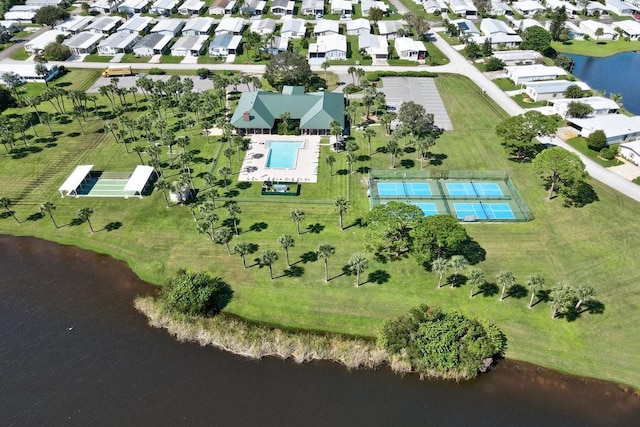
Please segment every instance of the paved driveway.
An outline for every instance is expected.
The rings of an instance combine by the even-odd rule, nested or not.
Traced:
[[[445,130],[452,130],[453,126],[437,89],[433,78],[384,77],[382,80],[383,86],[380,90],[385,93],[387,104],[392,107],[399,109],[402,103],[411,101],[423,105],[428,113],[434,114],[434,120],[436,125]]]

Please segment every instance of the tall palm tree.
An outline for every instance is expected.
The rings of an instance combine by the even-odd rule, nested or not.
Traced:
[[[49,201],[45,202],[40,205],[40,212],[43,214],[48,214],[54,225],[57,230],[59,228],[57,224],[53,215],[53,211],[55,211],[56,207],[54,203],[53,203]]]
[[[92,225],[90,218],[93,214],[93,210],[89,207],[83,207],[77,211],[77,215],[78,219],[82,222],[87,222],[89,226],[90,230],[92,234],[95,232]]]
[[[438,284],[437,288],[441,288],[443,279],[450,267],[448,260],[443,258],[436,258],[432,263],[431,267],[432,271],[438,274]]]
[[[334,205],[339,217],[339,226],[341,231],[345,230],[344,229],[343,224],[343,214],[347,211],[349,207],[349,202],[345,199],[347,198],[340,196],[334,203]]]
[[[352,77],[353,84],[355,87],[356,83],[355,79],[356,71],[356,67],[352,66],[350,66],[347,71]]]
[[[284,250],[286,259],[287,267],[290,267],[289,250],[289,248],[294,247],[295,242],[292,236],[288,234],[284,234],[280,236],[279,236],[277,240],[278,243],[280,247]]]
[[[163,195],[165,200],[166,206],[168,208],[170,207],[169,200],[166,191],[170,189],[171,186],[169,182],[164,179],[160,178],[162,179],[157,180],[154,185],[155,189],[161,191]]]
[[[480,287],[485,284],[486,280],[485,273],[479,268],[471,268],[469,271],[469,277],[468,282],[470,286],[470,298],[472,298],[474,294],[474,289]]]
[[[543,289],[546,281],[543,275],[537,274],[534,274],[527,276],[526,283],[527,287],[531,290],[531,298],[528,305],[528,308],[532,308],[535,297],[537,292]]]
[[[238,242],[234,247],[234,252],[240,256],[242,260],[244,270],[245,269],[247,268],[246,261],[246,256],[249,255],[252,251],[252,244],[244,242]]]
[[[593,300],[595,298],[596,292],[594,288],[590,286],[583,285],[579,285],[575,290],[575,295],[578,299],[574,308],[578,310],[583,303]]]
[[[232,157],[234,153],[235,155],[235,150],[231,147],[227,147],[223,150],[222,154],[228,159],[228,164],[229,170],[232,170]]]
[[[454,270],[454,279],[451,283],[451,288],[454,288],[457,283],[459,272],[467,268],[469,264],[467,259],[461,255],[453,255],[449,260],[450,268]]]
[[[363,132],[363,136],[367,139],[368,149],[368,155],[370,158],[372,154],[371,151],[371,139],[376,136],[376,133],[372,128],[369,127],[365,128]]]
[[[17,218],[12,210],[10,209],[13,204],[12,200],[7,197],[4,197],[0,198],[0,206],[2,206],[14,219],[19,225],[21,223],[20,222]]]
[[[144,161],[142,157],[142,153],[144,153],[146,148],[140,145],[137,145],[132,148],[132,151],[137,154],[141,163],[141,165],[144,165]]]
[[[285,111],[280,114],[279,118],[282,122],[285,133],[285,135],[288,135],[289,127],[289,121],[291,118],[291,113],[287,111]]]
[[[325,82],[329,81],[328,80],[327,74],[327,70],[330,66],[330,65],[329,61],[324,61],[321,65],[321,67],[324,71],[325,78]]]
[[[498,272],[497,279],[497,283],[501,286],[502,290],[501,292],[500,301],[504,300],[504,296],[507,289],[512,287],[516,282],[515,276],[512,271],[508,270]]]
[[[290,211],[290,218],[296,223],[298,236],[299,235],[301,235],[300,228],[300,222],[305,218],[305,214],[303,210],[296,208]]]
[[[345,159],[347,163],[351,174],[355,173],[354,172],[353,166],[354,164],[357,160],[358,156],[353,152],[349,151],[346,155]]]
[[[229,255],[232,255],[229,244],[233,237],[233,231],[228,227],[224,226],[215,230],[213,237],[213,242],[219,244],[223,244],[225,245]]]
[[[329,166],[330,170],[330,176],[334,175],[333,174],[333,165],[336,161],[336,157],[331,154],[330,154],[326,156],[325,161],[328,166]]]
[[[329,282],[328,275],[328,260],[335,252],[335,247],[327,243],[321,243],[318,247],[316,251],[318,257],[323,258],[324,262],[324,278],[325,282]]]
[[[349,271],[356,273],[356,286],[360,286],[360,277],[361,273],[367,269],[368,265],[368,260],[364,255],[359,253],[355,253],[350,257],[349,262]]]
[[[387,143],[386,148],[387,152],[390,154],[391,158],[391,163],[390,167],[395,170],[395,165],[397,156],[403,151],[400,147],[396,140],[391,140]]]
[[[427,136],[419,138],[415,141],[415,146],[421,166],[421,169],[423,169],[424,162],[427,158],[429,154],[429,148],[435,144],[435,139],[431,136]]]
[[[273,264],[277,261],[278,257],[277,253],[275,251],[269,250],[264,251],[264,252],[260,258],[260,264],[264,266],[268,266],[269,267],[270,279],[273,280],[273,272],[272,268]]]
[[[330,124],[330,133],[335,136],[337,140],[339,140],[341,135],[342,135],[343,130],[341,125],[340,124],[337,120],[333,120]]]
[[[232,220],[233,221],[234,229],[236,235],[240,235],[239,234],[237,223],[238,216],[241,212],[241,208],[238,206],[237,202],[231,201],[226,204],[226,209],[229,216]]]
[[[232,174],[232,172],[230,168],[226,167],[223,167],[218,170],[218,172],[223,178],[224,185],[225,189],[225,191],[228,191],[228,176]]]
[[[572,304],[573,292],[570,287],[564,284],[559,284],[551,290],[550,295],[552,299],[551,303],[552,315],[552,319],[556,318],[558,314],[570,308]]]

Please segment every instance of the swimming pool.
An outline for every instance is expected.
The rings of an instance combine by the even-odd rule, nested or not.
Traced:
[[[265,165],[266,168],[275,169],[295,169],[297,161],[298,150],[303,146],[303,141],[267,141],[266,147],[269,149]]]

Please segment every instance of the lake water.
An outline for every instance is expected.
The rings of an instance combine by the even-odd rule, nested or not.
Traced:
[[[640,53],[631,52],[627,52],[603,58],[596,58],[577,55],[567,55],[575,59],[575,66],[572,73],[581,80],[585,82],[594,89],[602,90],[606,92],[606,97],[611,93],[619,93],[623,95],[622,101],[625,108],[629,111],[636,115],[640,115],[640,63]]]
[[[281,426],[292,425],[329,426],[438,426],[457,425],[496,426],[589,425],[612,426],[636,425],[640,415],[640,398],[611,384],[566,376],[520,363],[502,361],[497,370],[474,382],[461,384],[436,381],[421,381],[412,375],[400,377],[386,369],[351,371],[332,363],[295,364],[274,359],[250,361],[209,348],[174,341],[164,330],[150,328],[131,304],[135,295],[154,293],[154,288],[140,280],[121,262],[91,252],[34,239],[0,236],[0,420],[3,425],[160,425]]]

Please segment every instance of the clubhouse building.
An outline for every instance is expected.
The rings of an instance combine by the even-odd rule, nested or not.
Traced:
[[[261,91],[247,92],[243,93],[236,109],[231,119],[231,125],[241,134],[277,134],[277,126],[283,113],[289,113],[289,122],[299,122],[299,127],[303,135],[330,135],[332,121],[337,121],[343,129],[345,125],[344,108],[344,95],[340,93],[324,92],[325,91],[305,93],[305,87],[297,86],[285,86],[281,93]]]

